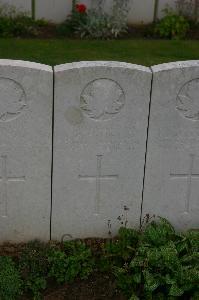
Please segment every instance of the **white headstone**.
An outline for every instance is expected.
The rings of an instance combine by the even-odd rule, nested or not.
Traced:
[[[146,171],[143,208],[143,217],[146,213],[158,215],[168,218],[173,225],[179,229],[183,229],[198,226],[199,206],[199,61],[191,61],[187,62],[179,62],[160,65],[152,67],[154,73],[149,131]]]
[[[45,240],[49,239],[50,207],[51,197],[50,193],[51,187],[52,119],[53,77],[52,68],[48,66],[28,62],[5,60],[0,60],[0,241],[23,241],[38,238]]]
[[[54,152],[53,198],[52,215],[52,238],[58,239],[65,234],[69,234],[73,237],[107,236],[109,230],[113,235],[121,225],[127,223],[132,226],[138,226],[140,216],[143,180],[146,139],[151,80],[152,73],[148,68],[125,63],[111,62],[82,62],[62,65],[55,67],[55,111]]]

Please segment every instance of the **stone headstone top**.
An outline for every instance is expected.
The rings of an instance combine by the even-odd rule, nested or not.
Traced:
[[[5,67],[3,66],[9,67],[9,66],[13,68],[15,67],[24,68],[39,70],[46,71],[52,73],[53,73],[52,67],[47,65],[33,62],[20,60],[14,60],[4,59],[0,59],[0,63],[1,67]]]
[[[54,67],[54,69],[56,73],[65,71],[73,69],[80,69],[94,67],[94,68],[101,67],[117,68],[128,69],[143,71],[149,73],[151,73],[150,68],[143,66],[140,65],[123,62],[113,61],[79,61],[81,62],[76,62],[64,64],[61,64]]]

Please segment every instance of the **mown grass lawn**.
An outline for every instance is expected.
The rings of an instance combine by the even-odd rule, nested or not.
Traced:
[[[171,40],[122,40],[100,41],[81,40],[59,39],[19,39],[15,38],[9,39],[0,38],[0,58],[9,59],[18,59],[38,62],[46,64],[53,65],[83,60],[109,60],[122,61],[149,66],[156,64],[173,61],[184,60],[190,60],[199,59],[199,41],[188,40],[184,41]]]

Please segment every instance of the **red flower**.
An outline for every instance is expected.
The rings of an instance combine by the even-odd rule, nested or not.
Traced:
[[[76,6],[75,7],[77,12],[81,13],[85,13],[87,8],[86,5],[82,4],[76,4]]]

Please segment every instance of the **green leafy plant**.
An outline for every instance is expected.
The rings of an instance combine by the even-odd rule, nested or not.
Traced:
[[[131,228],[121,227],[117,237],[101,240],[96,242],[94,239],[94,246],[91,240],[83,242],[79,240],[56,243],[46,244],[36,240],[28,243],[20,254],[16,265],[12,259],[8,257],[0,257],[0,300],[12,300],[16,299],[24,292],[31,293],[35,300],[42,298],[42,291],[48,286],[48,282],[53,280],[60,284],[73,282],[76,278],[85,279],[93,272],[105,272],[114,275],[118,286],[130,300],[171,299],[186,299],[199,300],[199,230],[190,230],[184,233],[176,233],[174,229],[168,221],[164,218],[152,219],[147,215],[139,231]],[[87,246],[88,242],[91,247]]]
[[[3,300],[16,300],[22,293],[22,281],[20,277],[20,274],[13,261],[10,257],[1,257],[0,255],[0,299]]]
[[[74,34],[79,26],[83,26],[87,21],[87,7],[83,4],[76,4],[76,1],[73,1],[72,7],[72,11],[71,15],[69,15],[67,19],[57,27],[58,34],[63,35],[61,36],[67,35],[65,36]]]
[[[145,229],[140,235],[139,243],[137,244],[137,248],[130,261],[129,260],[121,267],[117,265],[114,269],[114,273],[117,279],[118,285],[125,293],[129,297],[141,299],[167,299],[189,295],[195,297],[194,294],[198,293],[199,271],[199,231],[190,231],[185,234],[176,234],[172,226],[164,219],[160,217],[159,222],[154,221],[147,225]]]
[[[79,23],[79,25],[76,29],[75,32],[82,38],[83,38],[106,39],[119,37],[119,33],[120,34],[125,32],[126,28],[120,27],[119,27],[117,22],[115,22],[115,18],[103,12],[92,10],[90,10],[87,15],[86,22],[83,23]]]
[[[48,257],[48,259],[50,266],[48,276],[51,277],[55,279],[57,283],[61,284],[66,282],[67,280],[67,271],[68,263],[66,254],[62,251],[57,249],[52,249]]]
[[[24,290],[33,293],[34,299],[40,299],[40,297],[41,291],[45,289],[47,285],[47,276],[49,267],[48,256],[50,250],[48,245],[36,240],[28,243],[20,256],[19,265],[24,283]]]
[[[112,13],[106,13],[102,6],[101,1],[99,1],[97,7],[89,10],[81,4],[74,4],[73,7],[72,13],[67,20],[58,27],[58,32],[62,35],[67,35],[74,34],[82,38],[105,39],[116,38],[122,34],[127,32],[127,20],[128,6],[129,0],[113,0]]]
[[[165,17],[158,22],[155,28],[155,33],[157,33],[160,37],[174,39],[183,39],[186,35],[187,32],[189,28],[189,23],[187,19],[183,16],[178,14],[171,9],[168,9],[168,8],[164,10],[165,14]]]
[[[38,35],[41,28],[42,27],[48,25],[47,21],[41,20],[34,20],[24,12],[18,12],[14,6],[8,5],[1,5],[0,8],[0,36],[3,37],[9,37],[30,36],[36,36]]]
[[[127,22],[128,4],[128,0],[123,1],[119,0],[113,0],[112,12],[110,14],[106,13],[100,5],[95,9],[88,10],[87,17],[83,23],[79,23],[79,25],[76,29],[76,33],[82,38],[87,37],[89,38],[102,39],[116,38],[122,34],[127,32]]]
[[[82,279],[87,279],[90,274],[93,270],[94,264],[94,260],[93,260],[91,251],[83,242],[73,241],[68,242],[64,242],[64,252],[53,248],[48,258],[49,260],[50,268],[49,273],[49,277],[53,277],[59,283],[70,282],[74,280],[78,275]]]

